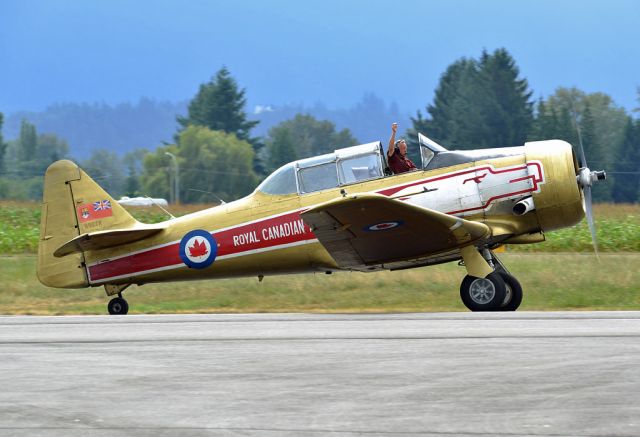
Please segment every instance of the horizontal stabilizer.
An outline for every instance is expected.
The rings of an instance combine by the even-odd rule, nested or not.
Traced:
[[[143,225],[128,229],[118,229],[86,233],[78,236],[67,242],[57,249],[53,254],[56,257],[62,257],[73,253],[91,250],[98,250],[108,248],[138,241],[160,232],[166,227],[160,224],[158,225]]]

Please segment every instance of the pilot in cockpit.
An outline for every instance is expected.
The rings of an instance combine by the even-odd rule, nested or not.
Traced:
[[[389,141],[388,152],[387,151],[388,164],[394,174],[397,174],[415,170],[417,169],[414,163],[406,156],[407,150],[407,145],[404,139],[396,141],[395,138],[398,126],[398,123],[392,123],[392,133]]]

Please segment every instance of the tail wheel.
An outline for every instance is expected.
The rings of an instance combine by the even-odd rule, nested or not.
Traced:
[[[502,305],[505,301],[507,292],[505,282],[500,274],[494,271],[485,278],[480,278],[468,275],[463,279],[460,289],[461,298],[466,307],[472,311],[493,311],[500,310]]]
[[[129,306],[125,299],[120,297],[116,297],[109,302],[108,306],[108,310],[109,314],[114,315],[124,315],[128,313]]]
[[[520,305],[522,301],[523,295],[522,287],[518,281],[515,277],[505,272],[498,272],[505,283],[506,288],[506,292],[505,299],[499,309],[501,311],[515,311]]]

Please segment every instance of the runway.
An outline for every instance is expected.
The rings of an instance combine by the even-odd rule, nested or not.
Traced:
[[[640,312],[580,312],[520,313],[460,313],[353,315],[290,314],[37,317],[0,317],[0,436],[52,435],[57,436],[173,435],[196,436],[423,436],[636,436],[640,435]]]

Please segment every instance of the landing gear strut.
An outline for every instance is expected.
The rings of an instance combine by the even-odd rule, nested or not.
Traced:
[[[129,309],[128,302],[124,299],[120,293],[119,293],[118,297],[114,298],[109,302],[108,307],[109,314],[114,315],[123,315],[127,314]]]
[[[107,296],[112,296],[117,294],[118,297],[112,298],[108,304],[108,310],[109,314],[114,315],[124,315],[128,313],[129,307],[128,303],[122,296],[122,292],[131,284],[106,284],[104,285]]]
[[[474,249],[465,248],[462,252],[464,264],[469,274],[464,279],[460,288],[461,298],[466,307],[472,311],[515,311],[522,301],[523,294],[521,285],[514,276],[510,274],[493,252],[488,249],[482,250],[482,256]]]

